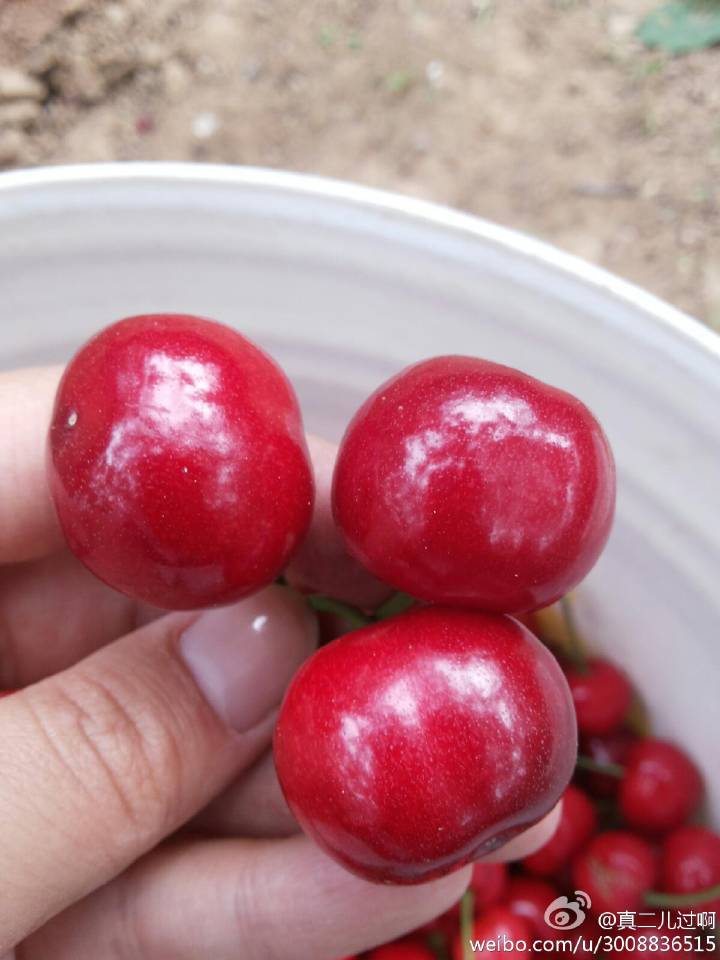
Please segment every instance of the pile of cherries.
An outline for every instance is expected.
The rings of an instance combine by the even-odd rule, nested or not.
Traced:
[[[535,633],[534,612],[553,604],[575,587],[594,565],[609,536],[615,504],[615,470],[609,444],[595,417],[578,399],[514,369],[472,357],[448,356],[420,362],[385,383],[364,403],[347,428],[335,466],[332,493],[333,518],[348,554],[399,594],[379,611],[348,611],[360,628],[340,633],[305,663],[287,690],[273,741],[278,777],[290,807],[305,831],[348,869],[375,882],[420,883],[484,856],[542,818],[564,796],[560,825],[551,841],[510,878],[504,867],[475,866],[476,938],[500,929],[542,930],[542,912],[561,888],[581,887],[593,898],[593,909],[633,909],[659,884],[680,893],[717,883],[720,854],[703,855],[718,838],[683,825],[697,805],[702,785],[693,764],[674,746],[631,734],[625,725],[632,693],[624,674],[603,660],[563,665]],[[183,609],[233,602],[280,578],[306,538],[313,514],[314,484],[297,397],[278,364],[233,329],[197,317],[164,314],[129,318],[104,329],[74,356],[59,385],[49,439],[49,477],[55,507],[69,546],[89,569],[114,588],[160,608]],[[373,960],[434,956],[415,939],[375,950]],[[589,795],[616,803],[624,829],[596,832],[609,816],[594,807]],[[579,729],[586,766],[581,785],[568,785],[575,770]],[[311,583],[316,608],[333,608],[326,584]],[[422,935],[445,938],[454,920],[445,916]],[[653,844],[664,837],[661,861]]]

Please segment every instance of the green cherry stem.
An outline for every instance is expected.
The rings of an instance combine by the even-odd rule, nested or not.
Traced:
[[[437,959],[438,960],[448,960],[448,956],[443,935],[438,931],[436,930],[429,933],[427,939],[428,946]]]
[[[594,760],[593,758],[582,755],[578,755],[576,761],[576,768],[578,769],[615,777],[619,779],[624,776],[624,769],[621,765],[613,763],[605,763]]]
[[[474,955],[471,944],[473,933],[474,903],[474,894],[472,889],[468,887],[460,901],[459,907],[460,919],[460,930],[463,947],[463,960],[471,960]]]
[[[581,639],[572,602],[567,595],[560,599],[560,605],[570,642],[570,646],[567,652],[570,659],[580,673],[588,673],[588,665],[583,643]]]
[[[408,594],[401,592],[396,592],[375,611],[375,620],[383,620],[406,611],[416,603],[416,600]]]
[[[378,608],[373,616],[366,615],[363,611],[352,605],[323,594],[311,594],[306,597],[308,603],[315,611],[335,613],[340,616],[355,628],[359,628],[374,622],[384,620],[403,612],[415,604],[415,599],[402,592],[396,592]],[[281,582],[284,578],[278,578],[277,583]]]
[[[678,908],[700,906],[720,897],[720,883],[710,888],[693,893],[685,894],[677,894],[652,891],[645,894],[644,901],[649,906],[664,908]]]
[[[355,628],[359,628],[367,625],[372,622],[371,618],[366,616],[357,608],[351,605],[327,596],[320,594],[312,594],[307,596],[307,601],[314,610],[321,612],[328,612],[336,614],[344,619]]]

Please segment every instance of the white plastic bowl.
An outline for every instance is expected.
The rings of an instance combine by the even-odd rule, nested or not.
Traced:
[[[578,617],[590,637],[628,670],[646,697],[657,731],[683,741],[705,771],[714,821],[720,816],[720,338],[654,297],[600,270],[527,237],[474,218],[411,199],[308,176],[222,166],[141,164],[42,169],[0,175],[0,367],[63,360],[86,336],[123,315],[160,310],[200,313],[237,326],[264,345],[284,366],[297,386],[309,428],[335,438],[370,389],[409,362],[440,353],[467,352],[511,364],[578,394],[595,411],[607,429],[619,466],[618,518],[607,551],[580,591]]]

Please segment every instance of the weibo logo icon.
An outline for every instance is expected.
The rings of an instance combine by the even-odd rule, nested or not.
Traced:
[[[544,920],[551,927],[558,930],[573,930],[580,926],[586,918],[586,913],[591,905],[591,897],[583,891],[575,891],[575,899],[570,899],[566,896],[560,896],[550,903],[544,914]]]

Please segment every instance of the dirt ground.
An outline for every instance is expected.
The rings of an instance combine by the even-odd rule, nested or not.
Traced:
[[[255,0],[0,0],[0,167],[103,160],[176,159],[256,164],[327,174],[441,201],[542,237],[628,277],[720,329],[720,48],[673,59],[641,48],[632,32],[640,19],[658,0]]]

